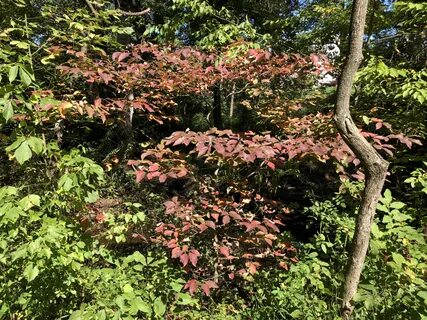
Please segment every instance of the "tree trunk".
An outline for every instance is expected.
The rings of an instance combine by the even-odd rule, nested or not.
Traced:
[[[387,173],[388,162],[383,159],[372,146],[360,133],[352,119],[350,112],[350,97],[355,75],[363,57],[362,53],[364,29],[368,4],[368,0],[354,0],[350,25],[349,52],[346,60],[338,83],[337,96],[334,119],[338,130],[344,140],[359,159],[365,172],[365,186],[356,222],[356,226],[345,277],[342,295],[342,317],[349,320],[353,308],[352,301],[356,292],[367,251],[368,250],[371,227],[376,210],[376,208]]]
[[[214,125],[217,129],[222,130],[223,128],[222,114],[221,105],[221,88],[220,84],[216,84],[214,88],[213,89],[213,112],[212,110],[213,115],[213,119]]]

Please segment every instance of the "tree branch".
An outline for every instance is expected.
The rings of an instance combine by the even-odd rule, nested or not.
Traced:
[[[118,9],[118,12],[122,14],[122,15],[129,16],[140,16],[148,14],[151,10],[152,9],[148,8],[144,10],[139,12],[132,12],[124,11],[120,9]]]
[[[90,1],[91,0],[85,0],[86,3],[90,9],[93,15],[97,16],[98,15],[98,11],[95,8]]]
[[[377,204],[380,197],[382,188],[387,174],[388,162],[383,159],[366,139],[361,135],[352,118],[350,112],[350,103],[351,91],[355,76],[363,57],[362,53],[363,43],[364,29],[368,4],[368,0],[354,0],[350,25],[349,50],[338,84],[337,94],[334,119],[339,133],[350,148],[360,160],[365,172],[366,179],[364,191],[362,197],[356,222],[356,227],[349,258],[343,287],[342,298],[342,318],[349,319],[353,310],[352,301],[357,290],[361,273],[368,248],[371,228],[375,213]]]

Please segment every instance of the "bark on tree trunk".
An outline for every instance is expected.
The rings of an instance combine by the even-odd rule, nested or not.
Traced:
[[[362,53],[364,29],[368,4],[368,0],[354,0],[350,25],[349,52],[338,83],[337,96],[335,108],[335,123],[340,134],[351,149],[360,160],[365,172],[365,186],[356,222],[356,227],[348,262],[342,293],[342,318],[349,319],[353,310],[352,301],[356,292],[369,244],[371,227],[376,210],[376,208],[387,173],[388,162],[383,159],[372,146],[360,133],[352,119],[350,112],[350,101],[351,91],[355,75],[363,57]]]
[[[213,111],[212,109],[214,126],[218,129],[223,129],[222,113],[221,106],[221,88],[220,84],[217,84],[213,89]]]

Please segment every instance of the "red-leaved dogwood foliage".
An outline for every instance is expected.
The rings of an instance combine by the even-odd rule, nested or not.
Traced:
[[[211,97],[213,88],[219,83],[228,90],[233,87],[233,94],[239,90],[245,97],[235,102],[247,108],[254,108],[260,116],[276,126],[280,134],[280,138],[267,132],[237,132],[213,129],[206,132],[179,131],[164,139],[154,148],[144,150],[140,159],[128,161],[135,171],[137,182],[163,184],[188,179],[197,181],[191,194],[173,196],[164,203],[165,209],[163,220],[159,221],[153,235],[134,235],[158,243],[169,249],[171,257],[187,271],[190,279],[184,286],[191,294],[200,289],[207,295],[220,284],[242,276],[254,274],[264,265],[275,265],[287,270],[289,262],[297,262],[296,249],[280,234],[281,216],[290,212],[286,205],[259,194],[244,183],[230,182],[225,192],[218,192],[214,174],[204,176],[198,173],[198,161],[211,168],[235,170],[252,165],[255,170],[275,171],[289,161],[310,157],[322,162],[333,161],[343,175],[350,164],[356,168],[360,164],[336,131],[330,114],[301,112],[303,100],[299,99],[289,100],[284,92],[289,83],[303,82],[330,68],[323,56],[303,57],[299,55],[276,54],[260,49],[245,49],[239,44],[228,47],[222,52],[204,53],[191,48],[160,47],[146,42],[108,56],[102,53],[93,54],[66,49],[71,59],[59,69],[73,81],[83,79],[90,84],[107,87],[109,96],[95,95],[91,101],[82,99],[77,103],[71,98],[66,112],[100,117],[104,121],[118,112],[126,112],[132,108],[140,116],[159,124],[172,120],[178,120],[174,111],[177,98],[184,95]],[[399,135],[384,136],[369,132],[361,132],[377,149],[391,154],[394,147],[388,141],[395,139],[409,146],[419,141]],[[377,130],[388,126],[379,119],[372,119]],[[359,170],[355,177],[363,177]],[[238,201],[232,194],[240,194]]]

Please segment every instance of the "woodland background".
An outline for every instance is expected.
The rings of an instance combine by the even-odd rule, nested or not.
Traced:
[[[332,117],[337,78],[346,55],[351,1],[313,0],[206,1],[200,0],[117,1],[1,0],[0,17],[0,319],[339,319],[341,288],[364,178],[360,163],[336,132]],[[353,89],[351,112],[362,133],[391,164],[373,227],[370,247],[355,302],[354,319],[427,319],[427,273],[426,269],[427,199],[426,117],[427,91],[427,3],[420,1],[370,1],[364,43],[364,59]]]

